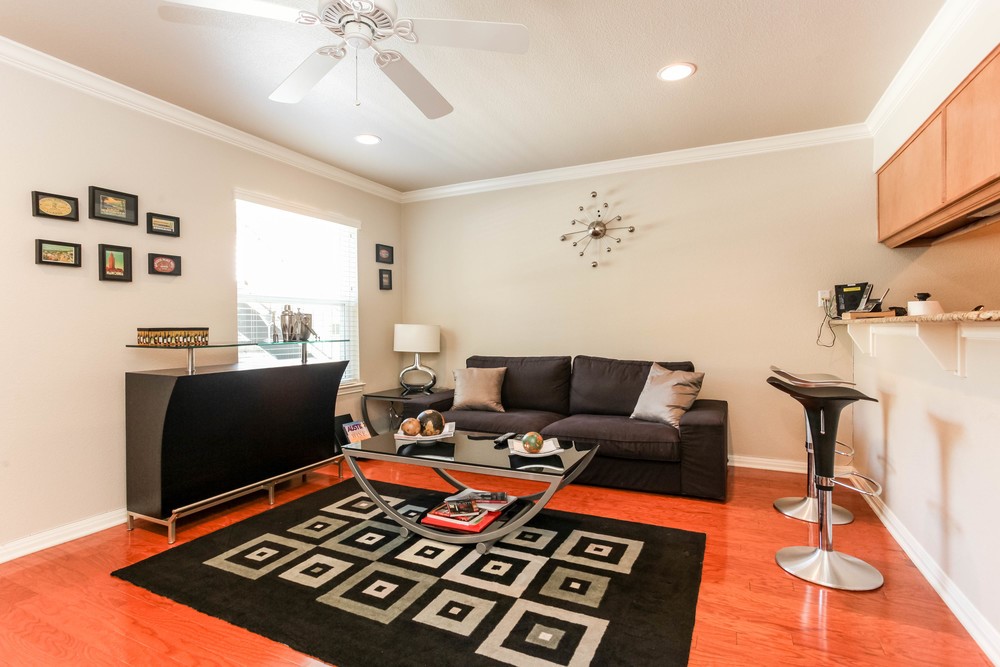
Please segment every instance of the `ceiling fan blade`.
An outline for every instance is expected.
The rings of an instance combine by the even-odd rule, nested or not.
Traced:
[[[339,57],[330,54],[331,47],[324,47],[306,58],[274,91],[268,98],[272,101],[291,104],[300,102],[343,58],[344,51],[343,47],[332,47],[333,51],[341,53]]]
[[[448,102],[437,90],[407,59],[397,52],[393,51],[382,51],[376,55],[376,62],[380,68],[386,75],[418,108],[428,119],[434,119],[442,117],[452,112],[453,108]]]
[[[474,49],[515,53],[526,53],[529,45],[529,34],[526,26],[520,24],[474,21],[424,18],[412,20],[413,31],[420,43]]]
[[[300,10],[261,0],[163,0],[166,4],[183,6],[227,12],[291,22],[296,22],[300,16]]]

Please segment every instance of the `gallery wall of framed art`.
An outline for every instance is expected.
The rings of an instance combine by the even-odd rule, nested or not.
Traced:
[[[134,226],[139,226],[139,199],[137,195],[97,186],[88,186],[88,219]],[[97,248],[98,277],[100,281],[132,282],[132,246],[100,243]],[[33,217],[79,222],[79,198],[34,189],[31,193],[31,213]],[[35,242],[35,264],[82,267],[85,253],[81,244],[74,241],[55,241],[37,238]],[[180,234],[180,217],[160,213],[146,212],[146,234],[178,238]],[[148,274],[160,276],[181,276],[181,256],[150,251],[148,255]]]

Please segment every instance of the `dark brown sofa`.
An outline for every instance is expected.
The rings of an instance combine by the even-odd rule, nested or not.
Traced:
[[[469,368],[507,368],[501,390],[501,402],[506,411],[452,410],[450,398],[433,406],[460,429],[493,433],[539,431],[542,435],[585,444],[600,443],[599,454],[575,481],[586,484],[724,500],[726,496],[728,453],[728,402],[699,398],[682,418],[679,429],[662,423],[630,419],[653,362],[609,359],[597,357],[522,357],[472,356],[466,361]],[[669,370],[694,371],[692,362],[656,362]]]

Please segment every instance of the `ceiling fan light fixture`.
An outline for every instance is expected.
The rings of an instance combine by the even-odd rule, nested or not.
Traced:
[[[361,144],[366,145],[375,145],[380,144],[382,140],[379,136],[371,134],[360,134],[355,137],[355,141]]]
[[[358,50],[362,50],[371,46],[374,40],[374,32],[370,26],[359,21],[351,21],[344,25],[344,39],[350,46]]]
[[[694,74],[697,69],[695,64],[684,62],[671,64],[660,69],[657,75],[660,80],[667,81],[678,81],[689,77]]]

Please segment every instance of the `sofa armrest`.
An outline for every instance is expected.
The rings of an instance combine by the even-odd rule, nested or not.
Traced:
[[[680,420],[681,474],[681,494],[725,500],[726,496],[728,469],[729,433],[728,422],[728,403],[722,400],[698,399]]]

